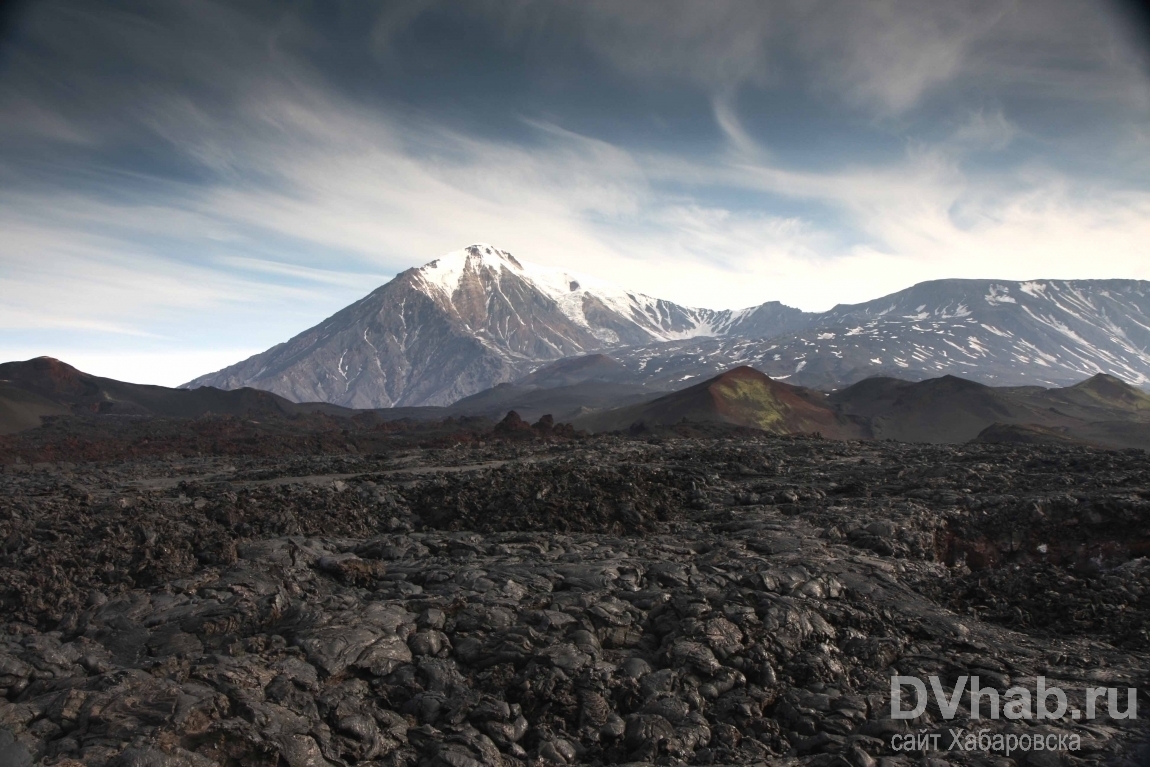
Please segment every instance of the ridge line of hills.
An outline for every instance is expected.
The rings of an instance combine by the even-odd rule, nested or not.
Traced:
[[[429,422],[471,416],[497,421],[512,411],[530,420],[547,416],[591,432],[630,431],[637,434],[699,427],[752,429],[775,434],[817,433],[834,439],[892,439],[908,442],[957,443],[971,440],[1081,444],[1117,448],[1150,448],[1150,395],[1104,373],[1068,387],[992,387],[950,375],[916,382],[884,377],[871,378],[830,393],[773,379],[752,367],[741,366],[676,392],[654,391],[610,380],[620,367],[604,355],[590,355],[539,369],[515,385],[503,384],[445,407],[355,410],[324,403],[296,403],[271,393],[252,389],[226,390],[205,387],[189,390],[127,383],[89,375],[48,357],[0,364],[0,435],[36,429],[44,416],[68,416],[191,419],[211,414],[289,420],[316,414],[344,420],[367,416],[375,424],[403,419]]]

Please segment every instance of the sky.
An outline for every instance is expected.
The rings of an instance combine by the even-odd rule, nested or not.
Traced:
[[[489,242],[527,261],[572,269],[689,306],[736,309],[774,299],[811,311],[868,300],[922,281],[949,278],[1150,278],[1150,20],[1138,5],[1074,0],[773,0],[556,0],[216,2],[193,0],[46,2],[6,3],[0,21],[0,361],[52,355],[94,374],[173,386],[284,341],[408,269],[475,242]]]

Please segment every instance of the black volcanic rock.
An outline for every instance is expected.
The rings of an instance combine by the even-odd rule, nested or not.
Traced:
[[[519,414],[515,411],[510,411],[495,427],[493,431],[495,435],[510,435],[518,433],[527,433],[531,431],[531,426],[521,418]]]
[[[1006,753],[894,751],[891,735],[965,728],[996,734],[1054,732],[1081,740],[1075,752],[1013,752],[1013,763],[1135,767],[1145,719],[1100,718],[1026,723],[972,717],[964,698],[949,722],[933,709],[914,721],[890,719],[890,676],[979,676],[984,686],[1033,688],[1037,675],[1066,692],[1070,707],[1085,709],[1085,686],[1145,687],[1150,660],[1150,465],[1143,451],[1114,452],[1067,445],[920,445],[763,437],[741,440],[667,440],[655,445],[606,437],[565,444],[530,442],[461,449],[395,449],[374,455],[237,456],[44,466],[7,465],[0,481],[0,754],[17,764],[130,765],[752,764],[909,766],[925,758],[960,765],[1005,765]]]

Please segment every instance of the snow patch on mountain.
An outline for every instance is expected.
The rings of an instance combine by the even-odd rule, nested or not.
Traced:
[[[527,283],[555,303],[561,312],[574,323],[588,329],[602,341],[612,343],[619,341],[615,332],[595,326],[587,317],[588,298],[620,316],[641,326],[653,336],[652,341],[672,341],[714,335],[752,310],[726,312],[680,307],[669,302],[627,289],[584,273],[550,267],[518,259],[509,253],[485,243],[477,243],[466,248],[448,254],[418,269],[417,276],[424,284],[440,293],[450,304],[468,275],[477,275],[484,270],[493,277],[498,290],[505,275],[511,275]],[[685,323],[686,327],[674,327]]]

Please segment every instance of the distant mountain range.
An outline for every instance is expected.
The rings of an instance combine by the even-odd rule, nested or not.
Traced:
[[[1150,385],[1150,283],[1135,280],[1010,282],[993,280],[943,280],[924,283],[870,302],[810,314],[774,301],[739,311],[690,308],[621,288],[586,275],[530,264],[489,245],[477,244],[408,271],[316,326],[260,354],[184,385],[264,389],[296,402],[321,401],[353,408],[444,406],[510,381],[531,387],[531,372],[554,361],[605,351],[617,365],[614,382],[658,390],[674,390],[740,365],[751,365],[776,379],[833,390],[879,374],[913,380],[952,374],[989,384],[1064,386],[1103,372],[1138,386]]]
[[[750,365],[779,380],[826,389],[838,388],[873,376],[888,376],[914,380],[950,374],[993,385],[1065,386],[1103,372],[1144,388],[1150,383],[1150,282],[1129,280],[1008,282],[985,280],[939,280],[920,284],[889,296],[859,305],[839,306],[823,314],[805,315],[806,326],[765,339],[732,335],[610,351],[613,358],[632,373],[632,382],[663,388],[681,386],[684,381],[707,377],[736,365]]]

